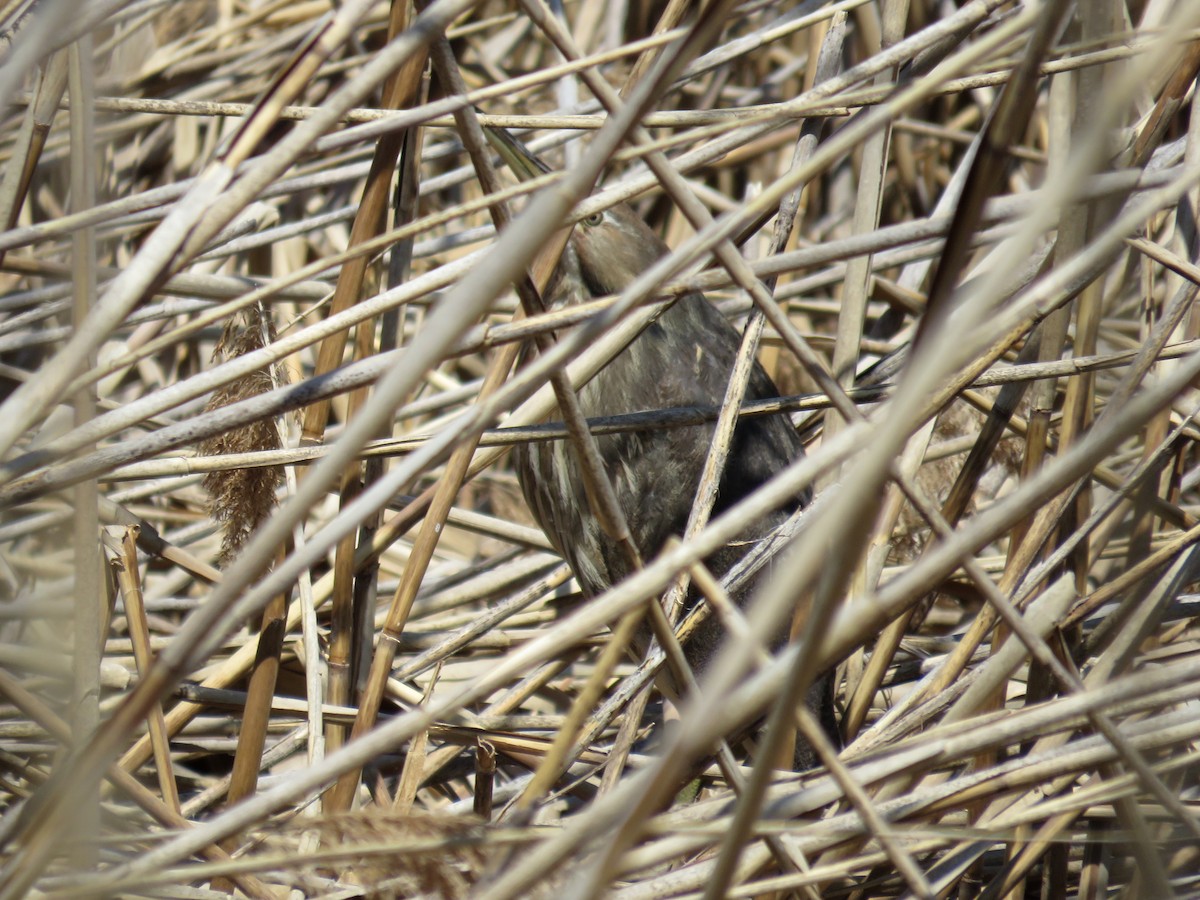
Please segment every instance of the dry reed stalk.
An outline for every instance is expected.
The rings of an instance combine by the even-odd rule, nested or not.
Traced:
[[[685,5],[439,1],[400,21],[407,3],[96,3],[75,17],[65,2],[0,4],[0,93],[12,101],[0,125],[0,501],[1,897],[192,890],[410,895],[734,896],[788,892],[807,897],[1188,896],[1195,893],[1200,679],[1193,580],[1200,483],[1195,460],[1198,145],[1193,87],[1200,58],[1195,4],[878,3],[729,3],[718,22],[695,17]],[[674,298],[699,289],[736,320],[788,395],[780,404],[743,408],[736,373],[719,410],[650,410],[587,425],[596,434],[790,413],[802,426],[829,411],[804,460],[716,520],[700,496],[688,533],[603,597],[579,604],[566,571],[528,521],[504,454],[513,441],[589,438],[583,424],[553,412]],[[513,282],[555,263],[560,227],[619,202],[632,202],[675,251],[618,298],[542,313]],[[621,657],[628,623],[683,578],[692,578],[738,638],[671,729],[659,721],[661,649],[637,664]],[[741,616],[699,561],[773,503],[820,483],[755,607]],[[788,703],[821,666],[841,661],[848,747],[836,759]],[[473,120],[516,129],[562,173],[501,189],[476,143]],[[353,663],[353,603],[388,634],[364,703],[325,669]],[[799,724],[827,764],[800,777],[772,769],[767,756]],[[919,338],[884,387],[853,387],[856,369]],[[312,800],[363,773],[365,808],[322,814]],[[120,588],[97,579],[101,524],[119,527]],[[771,712],[764,753],[722,743],[750,719]],[[772,657],[761,639],[801,607],[799,645]],[[312,449],[274,425],[290,409],[308,417]],[[818,75],[821,46],[837,44],[839,17],[847,29],[836,72]],[[59,846],[64,814],[87,809],[74,844]],[[674,791],[718,747],[690,802]],[[516,373],[509,363],[521,341],[537,341],[539,356]],[[438,45],[442,60],[421,95],[425,47]],[[500,233],[488,214],[507,203],[517,214]],[[256,339],[212,360],[239,328]],[[682,52],[686,66],[665,78],[661,63]],[[352,740],[324,739],[358,717]],[[398,596],[400,624],[375,594]]]

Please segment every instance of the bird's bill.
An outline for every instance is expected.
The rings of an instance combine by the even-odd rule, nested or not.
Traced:
[[[483,130],[488,141],[518,178],[522,181],[528,181],[550,172],[549,167],[544,163],[507,130],[501,127],[485,126]]]
[[[505,128],[494,126],[484,126],[483,131],[489,142],[521,182],[528,181],[551,172],[550,168],[528,149]],[[558,269],[564,250],[573,230],[572,224],[557,231],[537,253],[530,268],[530,275],[538,291],[544,294]]]

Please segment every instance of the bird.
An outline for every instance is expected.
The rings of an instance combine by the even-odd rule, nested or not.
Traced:
[[[589,418],[675,407],[718,407],[722,403],[741,340],[736,328],[699,292],[689,292],[676,300],[577,392],[582,413]],[[641,559],[650,560],[673,538],[683,536],[713,436],[713,423],[662,429],[596,435],[599,454]],[[595,597],[633,573],[629,555],[606,533],[590,507],[582,469],[568,440],[516,444],[512,453],[514,470],[530,510],[552,545],[568,563],[585,596]],[[670,249],[629,205],[621,203],[582,219],[573,230],[558,266],[545,291],[544,302],[551,309],[620,293]],[[802,440],[786,415],[743,418],[737,424],[712,513],[715,518],[804,454]],[[812,501],[807,490],[790,504],[764,517],[703,561],[717,578],[727,575],[755,544],[767,539],[800,507]],[[506,129],[488,125],[483,132],[517,178],[527,181],[552,170]],[[719,651],[725,632],[715,615],[710,615],[684,646],[685,656],[695,673],[701,674]],[[836,745],[839,741],[830,672],[816,680],[805,701]],[[747,403],[780,396],[767,371],[755,360],[745,394]],[[740,585],[731,598],[742,607],[771,572],[768,564]],[[797,771],[813,767],[817,758],[808,743],[799,740],[793,762]],[[534,349],[526,345],[517,361],[520,366]],[[692,606],[701,599],[694,589],[687,600]],[[788,635],[779,635],[772,649],[784,645]]]

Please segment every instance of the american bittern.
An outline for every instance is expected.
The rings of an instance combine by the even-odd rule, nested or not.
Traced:
[[[690,293],[677,300],[578,392],[583,414],[589,418],[675,407],[720,406],[741,340],[737,332],[701,293]],[[715,427],[707,424],[597,436],[599,453],[641,558],[652,559],[670,538],[684,534]],[[570,565],[586,595],[596,596],[632,573],[628,557],[602,529],[591,508],[580,465],[567,440],[521,444],[513,452],[514,466],[527,502],[546,535]],[[621,204],[586,218],[576,226],[547,290],[547,305],[554,307],[619,293],[669,250],[629,205]],[[714,517],[748,495],[803,453],[801,440],[785,416],[744,417],[737,425],[713,510]],[[759,521],[703,562],[717,577],[725,576],[755,543],[766,539],[811,497],[807,494]],[[518,177],[526,179],[548,172],[548,167],[503,129],[487,129],[489,139]],[[685,655],[694,669],[701,672],[717,652],[724,630],[711,614],[685,646]],[[824,676],[809,693],[808,704],[831,735],[836,737],[831,678]],[[776,397],[779,392],[763,368],[755,362],[745,395],[747,402]],[[741,606],[770,572],[768,564],[734,591],[733,599]],[[797,767],[808,767],[816,760],[803,742],[796,754]]]

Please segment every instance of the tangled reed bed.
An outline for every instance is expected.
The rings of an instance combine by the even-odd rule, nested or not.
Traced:
[[[342,2],[12,2],[2,8],[0,187],[0,444],[2,895],[279,896],[453,896],[1200,897],[1200,669],[1195,621],[1197,338],[1197,6],[1190,3],[740,3]],[[525,509],[504,451],[515,442],[561,437],[545,364],[511,372],[511,347],[547,334],[578,380],[618,350],[659,301],[699,288],[738,325],[766,321],[758,353],[786,397],[755,414],[791,414],[809,453],[766,488],[601,597],[585,601]],[[664,729],[660,652],[605,668],[614,623],[684,575],[706,585],[702,547],[810,484],[818,497],[779,549],[772,578],[734,644]],[[556,230],[626,200],[675,248],[669,267],[619,297],[522,318],[511,283],[553,265]],[[776,770],[751,740],[713,749],[757,715],[817,740],[787,699],[835,664],[845,749],[803,775]],[[475,120],[514,129],[566,175],[485,194],[466,151]],[[715,419],[721,410],[641,410],[593,429],[662,428]],[[790,618],[800,637],[772,657],[752,637]],[[518,216],[498,237],[488,207],[504,200]]]

